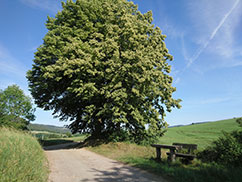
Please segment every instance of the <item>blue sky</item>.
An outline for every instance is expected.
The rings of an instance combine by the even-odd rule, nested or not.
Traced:
[[[167,36],[165,42],[170,52],[174,56],[174,61],[170,62],[172,69],[171,75],[174,79],[173,85],[178,89],[173,97],[182,99],[182,109],[175,109],[170,113],[167,114],[166,120],[170,125],[185,124],[202,121],[210,121],[242,116],[242,37],[242,0],[199,0],[201,1],[187,0],[172,1],[166,0],[134,0],[133,2],[139,6],[139,10],[143,13],[152,10],[154,19],[153,23],[161,28],[162,32]],[[48,15],[52,17],[61,9],[61,0],[0,0],[0,89],[5,89],[8,85],[17,84],[24,90],[27,95],[30,95],[26,78],[26,71],[31,69],[33,59],[36,48],[42,44],[42,40],[47,31],[45,27],[45,23]],[[53,119],[51,112],[49,112],[38,109],[35,113],[37,117],[35,123],[49,124],[61,126],[68,123],[58,121],[58,119]]]

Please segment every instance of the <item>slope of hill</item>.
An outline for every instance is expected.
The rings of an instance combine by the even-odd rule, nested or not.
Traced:
[[[3,182],[46,182],[48,177],[47,160],[45,155],[38,141],[33,137],[25,132],[20,131],[12,129],[2,128],[0,126],[0,134],[1,132],[0,139],[0,181]]]
[[[67,128],[61,127],[51,125],[35,124],[29,124],[28,127],[31,131],[45,131],[55,133],[59,133],[63,134],[68,133],[71,131]]]
[[[198,124],[194,124],[185,126],[173,127],[168,129],[164,136],[160,138],[159,143],[166,144],[171,144],[175,142],[184,143],[191,143],[198,144],[198,148],[200,149],[204,149],[205,147],[209,145],[220,136],[222,135],[223,131],[228,132],[230,132],[234,130],[241,129],[237,123],[235,117],[234,119],[230,119],[212,122],[207,122]]]

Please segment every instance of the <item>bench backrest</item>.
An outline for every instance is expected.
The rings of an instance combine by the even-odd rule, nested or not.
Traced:
[[[197,145],[195,144],[191,144],[177,143],[173,143],[173,145],[181,146],[183,150],[184,149],[188,149],[188,152],[191,153],[195,150],[197,150]]]

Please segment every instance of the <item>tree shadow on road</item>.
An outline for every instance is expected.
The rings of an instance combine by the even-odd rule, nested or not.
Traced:
[[[79,142],[75,142],[71,140],[60,139],[50,140],[44,140],[40,142],[43,147],[44,150],[54,150],[71,149],[78,149],[86,147],[93,147],[98,146],[105,143],[109,143],[107,141],[99,139],[89,139],[87,138],[86,140]]]
[[[51,145],[47,146],[43,146],[43,149],[47,151],[52,150],[58,150],[67,149],[71,149],[78,148],[78,147],[80,144],[80,142],[76,142],[69,140],[64,140],[66,141],[60,140],[62,141],[58,140],[57,143],[59,142],[59,144]]]
[[[113,162],[114,165],[120,165],[122,166],[118,167],[114,167],[107,170],[98,169],[92,168],[90,172],[94,174],[94,176],[90,179],[87,178],[85,179],[80,180],[80,182],[94,182],[92,181],[99,182],[162,182],[167,181],[162,178],[163,177],[156,176],[145,171],[132,167],[120,164],[119,162]]]
[[[107,141],[103,139],[96,139],[88,138],[82,142],[81,141],[79,146],[78,146],[79,148],[90,147],[95,147],[100,145],[109,143],[111,141]]]

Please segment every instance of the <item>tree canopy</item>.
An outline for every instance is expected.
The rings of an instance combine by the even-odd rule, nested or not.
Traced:
[[[29,122],[34,120],[35,118],[34,111],[35,113],[35,107],[34,109],[31,100],[31,98],[25,95],[23,91],[16,85],[10,85],[12,86],[8,86],[5,90],[0,90],[0,125],[11,126],[21,129],[25,129]]]
[[[63,120],[68,120],[73,121],[69,126],[73,132],[78,132],[89,133],[93,136],[101,137],[114,132],[126,131],[128,135],[136,141],[142,139],[161,135],[166,124],[164,120],[166,110],[170,112],[173,107],[180,107],[179,102],[181,101],[172,98],[172,94],[176,90],[172,85],[172,77],[169,75],[171,68],[167,61],[173,59],[169,53],[164,41],[166,36],[161,33],[160,27],[155,27],[152,23],[152,12],[150,11],[144,14],[138,11],[138,7],[131,2],[124,0],[77,0],[74,2],[69,0],[65,3],[61,3],[63,8],[55,17],[48,17],[46,25],[48,31],[44,38],[44,42],[37,50],[35,54],[34,63],[32,69],[28,71],[27,77],[29,82],[29,87],[37,105],[46,110],[53,110],[53,114]]]

